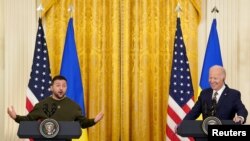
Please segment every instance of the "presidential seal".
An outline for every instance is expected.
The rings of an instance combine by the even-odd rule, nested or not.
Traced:
[[[53,119],[49,118],[44,120],[40,123],[39,130],[41,135],[46,138],[53,138],[58,134],[59,130],[59,125],[57,121]]]
[[[202,125],[202,129],[203,131],[207,136],[208,132],[208,125],[222,125],[222,124],[221,120],[214,116],[211,116],[207,117],[207,118],[203,120]]]

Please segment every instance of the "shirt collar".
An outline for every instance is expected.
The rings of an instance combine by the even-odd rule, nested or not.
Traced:
[[[219,97],[223,92],[226,87],[225,84],[221,87],[222,88],[217,91],[217,92]],[[214,90],[213,90],[213,95],[216,91]]]

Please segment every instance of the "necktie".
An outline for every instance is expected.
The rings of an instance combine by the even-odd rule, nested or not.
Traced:
[[[213,98],[212,98],[216,103],[217,105],[217,97],[218,93],[216,92],[215,91]]]
[[[212,99],[211,112],[211,116],[214,116],[216,112],[217,98],[218,93],[216,92],[215,91],[213,98]]]

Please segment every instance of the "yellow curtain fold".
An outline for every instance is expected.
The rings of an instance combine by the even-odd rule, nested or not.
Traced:
[[[123,23],[122,32],[122,39],[124,39],[124,43],[122,45],[122,54],[121,58],[123,63],[122,68],[123,73],[121,74],[122,88],[123,88],[121,93],[123,102],[121,106],[122,110],[121,127],[122,125],[121,136],[123,141],[137,141],[141,140],[146,141],[161,141],[165,139],[165,129],[166,99],[167,95],[166,91],[167,81],[168,51],[169,49],[166,45],[166,6],[164,9],[166,2],[162,0],[158,1],[148,0],[124,0],[122,4],[123,9],[122,18]]]
[[[120,26],[119,13],[120,9],[118,0],[94,0],[87,1],[79,0],[75,1],[67,0],[55,1],[44,16],[46,29],[46,38],[49,52],[52,76],[60,73],[61,62],[66,33],[67,24],[71,14],[68,11],[69,6],[72,5],[73,9],[72,15],[74,22],[75,37],[79,61],[81,69],[82,78],[84,87],[85,105],[87,117],[92,118],[99,112],[102,111],[105,113],[105,118],[98,124],[88,129],[89,141],[103,140],[104,141],[118,141],[120,133],[120,64],[120,51],[119,47],[120,43],[120,35],[119,24]],[[44,7],[48,7],[45,4]]]
[[[166,0],[139,0],[135,1],[131,0],[124,0],[122,4],[123,9],[121,15],[124,26],[122,28],[122,38],[125,41],[121,44],[123,56],[121,56],[123,64],[122,69],[123,72],[121,77],[122,87],[121,97],[123,102],[121,107],[122,111],[121,124],[122,124],[121,137],[124,141],[135,141],[139,140],[150,141],[160,141],[165,140],[166,116],[166,110],[169,91],[171,69],[173,53],[174,36],[176,28],[176,21],[177,15],[175,11],[178,1]],[[186,46],[188,59],[189,59],[193,84],[196,97],[197,94],[198,64],[198,42],[197,38],[198,32],[198,27],[200,16],[198,6],[194,7],[192,1],[186,1],[179,1],[182,9],[181,18],[184,41]]]
[[[166,122],[166,113],[170,75],[171,71],[173,47],[177,16],[175,10],[178,1],[168,0],[78,0],[74,1],[70,0],[42,0],[46,10],[43,17],[45,22],[46,36],[49,52],[52,75],[59,74],[67,26],[70,14],[67,10],[71,3],[74,9],[72,14],[74,21],[75,36],[83,83],[87,117],[94,117],[100,110],[104,111],[105,115],[102,121],[96,125],[88,129],[89,141],[162,141],[166,140],[165,134]],[[182,9],[181,18],[181,24],[188,57],[190,64],[192,79],[196,97],[197,94],[198,84],[198,28],[201,12],[200,8],[201,2],[193,0],[179,0]]]
[[[41,0],[41,3],[44,9],[43,9],[42,13],[42,17],[46,14],[47,10],[48,12],[49,10],[58,0]]]

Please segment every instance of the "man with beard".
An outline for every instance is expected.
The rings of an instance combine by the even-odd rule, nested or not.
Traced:
[[[32,121],[36,120],[36,121],[40,120],[41,121],[45,119],[50,118],[54,119],[58,121],[79,121],[80,124],[82,128],[86,128],[94,125],[102,119],[104,115],[103,112],[98,113],[95,118],[91,119],[86,118],[82,113],[82,110],[79,105],[67,97],[66,98],[67,82],[66,77],[58,75],[53,78],[51,87],[52,95],[46,98],[35,105],[33,109],[28,115],[24,116],[17,115],[13,107],[14,106],[8,107],[7,112],[11,118],[15,120],[18,124],[21,121]]]

